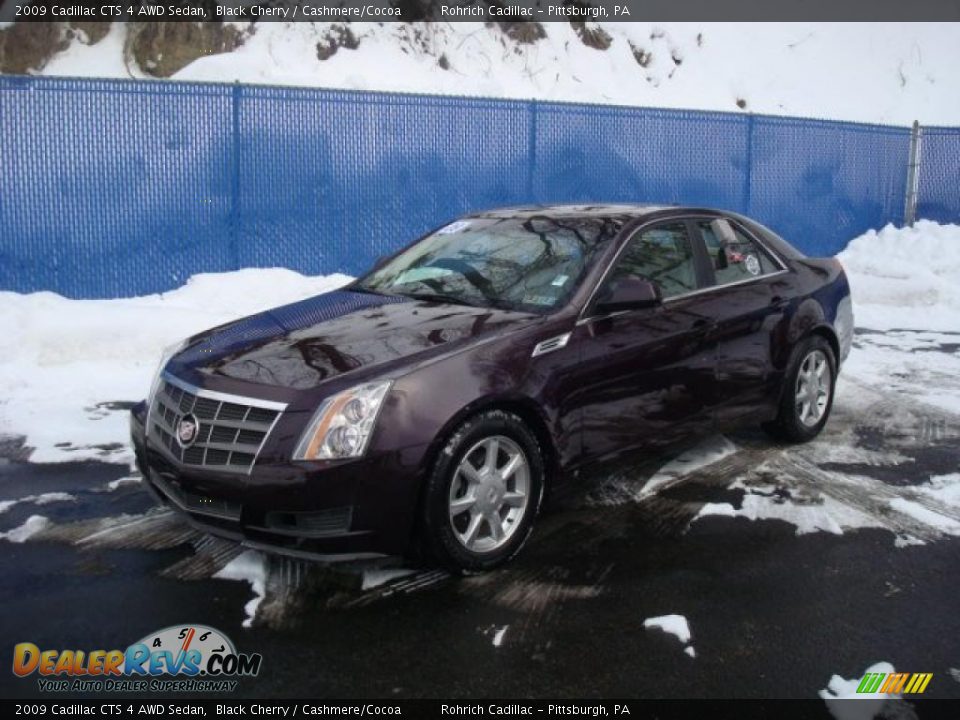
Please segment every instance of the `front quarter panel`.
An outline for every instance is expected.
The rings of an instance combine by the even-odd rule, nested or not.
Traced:
[[[573,319],[544,322],[524,331],[490,341],[417,369],[395,381],[381,414],[376,432],[371,441],[371,452],[411,446],[423,447],[425,467],[466,417],[493,407],[515,407],[529,417],[535,415],[539,425],[546,429],[552,448],[568,457],[579,450],[570,433],[566,398],[572,396],[567,380],[566,369],[576,362],[576,348],[570,345],[535,358],[531,357],[534,347],[543,340],[560,335],[573,328]]]

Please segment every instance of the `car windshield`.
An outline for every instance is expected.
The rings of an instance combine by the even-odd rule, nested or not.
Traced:
[[[611,218],[595,217],[532,217],[480,217],[458,220],[434,232],[358,281],[354,289],[471,305],[547,313],[564,305],[598,252],[619,231],[620,223]]]

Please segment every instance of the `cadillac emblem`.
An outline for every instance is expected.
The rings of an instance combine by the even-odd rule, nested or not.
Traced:
[[[196,439],[198,432],[199,424],[197,418],[191,414],[187,414],[182,417],[177,425],[176,432],[178,442],[181,447],[185,449],[191,446]]]

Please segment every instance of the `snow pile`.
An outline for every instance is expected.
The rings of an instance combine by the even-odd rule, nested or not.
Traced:
[[[552,100],[806,116],[907,125],[916,119],[927,124],[951,125],[960,122],[960,46],[956,26],[948,23],[588,23],[590,46],[568,22],[544,23],[544,37],[528,43],[514,41],[494,23],[350,23],[351,40],[329,55],[330,39],[343,34],[342,23],[234,23],[247,36],[242,46],[229,53],[200,58],[175,74],[173,79],[296,85],[319,87]],[[115,77],[144,77],[143,71],[123,59],[128,27],[115,22],[107,36],[94,46],[75,41],[42,69],[44,75]]]
[[[262,553],[250,550],[240,554],[224,567],[213,575],[214,578],[249,582],[254,593],[254,597],[244,607],[246,617],[242,624],[246,628],[251,627],[260,604],[266,594],[267,568],[267,559]]]
[[[850,281],[857,325],[882,330],[898,328],[950,331],[960,331],[960,227],[921,220],[912,227],[899,228],[889,225],[878,232],[871,230],[854,240],[837,256],[843,265]]]
[[[832,675],[827,688],[819,691],[820,698],[824,699],[830,712],[836,720],[871,720],[886,712],[886,706],[901,696],[894,694],[858,694],[856,691],[863,677],[868,674],[877,673],[889,674],[895,672],[894,667],[889,662],[879,662],[866,669],[859,678],[847,680],[838,675]]]
[[[14,543],[22,543],[26,541],[35,534],[39,533],[49,527],[51,523],[47,517],[39,515],[32,515],[20,526],[6,532],[0,532],[0,539],[4,539]]]
[[[0,409],[0,435],[24,435],[28,446],[36,448],[30,460],[42,462],[103,458],[125,463],[133,459],[126,445],[128,420],[123,408],[109,403],[139,401],[145,396],[163,348],[197,332],[243,316],[337,288],[351,279],[343,275],[306,277],[285,269],[250,269],[227,273],[194,275],[183,287],[167,293],[135,298],[111,300],[73,300],[47,292],[26,295],[0,291]]]
[[[683,615],[675,614],[649,618],[643,621],[643,627],[661,630],[665,633],[675,636],[682,644],[686,645],[684,652],[692,658],[696,658],[696,651],[692,644],[688,644],[692,637],[687,619]]]

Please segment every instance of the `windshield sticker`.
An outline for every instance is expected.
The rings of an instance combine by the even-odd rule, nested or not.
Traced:
[[[412,268],[401,273],[393,282],[394,286],[431,279],[434,279],[452,275],[454,272],[446,268],[442,268],[427,266]]]
[[[748,255],[745,260],[745,266],[748,271],[754,276],[759,275],[761,269],[759,261],[755,255]]]
[[[456,221],[447,225],[436,233],[438,235],[444,235],[456,233],[466,229],[470,226],[470,222],[461,220],[462,221]]]
[[[523,303],[536,305],[551,306],[554,304],[555,300],[552,296],[538,295],[525,295],[523,299]]]
[[[561,287],[566,284],[567,280],[569,279],[567,275],[561,274],[554,279],[552,283],[553,286]]]

